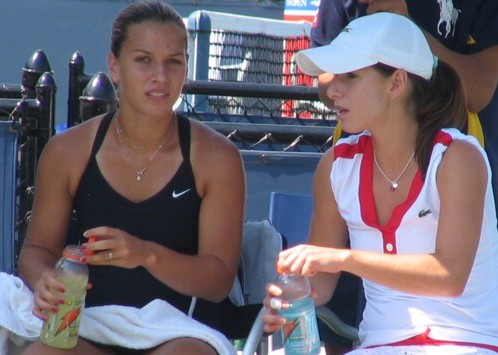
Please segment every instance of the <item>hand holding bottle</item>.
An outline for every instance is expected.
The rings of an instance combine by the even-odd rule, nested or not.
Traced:
[[[34,288],[34,301],[33,314],[37,317],[44,321],[48,319],[47,313],[58,311],[58,306],[64,302],[64,298],[60,296],[60,292],[64,292],[64,285],[57,280],[57,276],[55,270],[49,270],[44,272],[41,278],[39,279]]]
[[[46,319],[43,324],[40,336],[40,340],[44,343],[50,346],[63,349],[69,349],[75,347],[77,343],[79,330],[79,321],[84,307],[84,303],[88,281],[88,267],[80,261],[84,254],[78,246],[74,245],[68,245],[64,250],[62,257],[57,263],[55,269],[56,278],[60,286],[55,290],[59,297],[59,307],[52,309],[47,315]]]
[[[283,332],[284,351],[286,355],[308,354],[312,355],[320,353],[320,341],[314,303],[312,293],[311,284],[306,276],[288,273],[281,268],[277,266],[277,270],[279,274],[278,278],[275,284],[270,284],[267,289],[269,294],[265,300],[267,311],[263,318],[265,325],[265,331],[275,331],[281,327]],[[273,297],[268,296],[273,292]]]
[[[282,290],[276,283],[271,283],[266,286],[267,291],[267,295],[263,302],[265,306],[266,310],[263,316],[264,326],[264,331],[268,333],[273,333],[279,330],[285,324],[286,320],[285,318],[279,315],[278,310],[283,307],[288,307],[288,304],[284,304],[281,300]],[[276,303],[280,303],[278,308]]]

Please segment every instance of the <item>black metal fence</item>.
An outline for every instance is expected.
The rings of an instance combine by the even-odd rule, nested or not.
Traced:
[[[14,271],[15,263],[15,257],[18,253],[26,229],[32,202],[34,181],[37,165],[42,149],[54,133],[56,86],[47,57],[42,51],[36,51],[28,60],[23,70],[22,84],[0,84],[0,120],[10,125],[10,129],[4,133],[15,135],[16,148],[12,160],[16,166],[4,166],[2,179],[4,189],[14,189],[12,205],[14,209],[14,220],[8,220],[2,217],[3,249],[16,252],[9,255],[3,254],[1,262],[3,270],[10,272]],[[15,169],[13,177],[9,174],[11,169]],[[3,211],[2,213],[10,215],[12,211]],[[4,201],[4,206],[9,206],[8,202]],[[4,196],[13,196],[8,193]]]

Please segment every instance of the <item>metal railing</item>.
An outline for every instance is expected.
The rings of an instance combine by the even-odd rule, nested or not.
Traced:
[[[15,192],[14,203],[14,220],[2,219],[5,242],[16,251],[10,258],[5,257],[2,261],[2,268],[8,272],[15,272],[16,259],[27,227],[32,201],[34,181],[39,158],[44,147],[54,133],[55,113],[55,103],[57,87],[53,78],[48,60],[43,51],[36,51],[28,60],[23,70],[22,83],[18,85],[14,84],[0,84],[0,120],[10,125],[10,130],[4,134],[15,134],[17,147],[11,160],[15,162],[13,182],[8,175],[11,167],[6,165],[3,170],[4,180],[10,182]],[[11,213],[11,211],[4,211],[4,213]],[[5,189],[10,188],[4,184]]]

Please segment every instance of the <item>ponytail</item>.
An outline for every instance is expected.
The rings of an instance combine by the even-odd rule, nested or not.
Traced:
[[[411,74],[414,90],[413,94],[415,113],[419,126],[415,155],[419,166],[424,174],[426,173],[432,152],[433,142],[437,133],[443,128],[456,128],[460,130],[465,131],[467,127],[468,116],[465,93],[459,77],[455,70],[446,63],[439,61],[431,79],[427,80]]]

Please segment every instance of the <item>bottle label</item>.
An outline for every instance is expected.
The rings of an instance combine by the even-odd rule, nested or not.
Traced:
[[[281,309],[279,313],[286,318],[287,322],[283,327],[283,337],[285,352],[286,355],[303,354],[319,354],[321,345],[320,342],[316,317],[313,300],[309,297],[307,297],[291,302],[290,308],[285,310]]]
[[[64,294],[65,302],[63,305],[59,305],[59,311],[56,313],[48,313],[49,318],[43,325],[40,340],[44,343],[51,346],[59,348],[71,348],[75,346],[78,338],[80,317],[84,306],[85,290],[82,292],[67,292]]]

